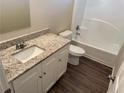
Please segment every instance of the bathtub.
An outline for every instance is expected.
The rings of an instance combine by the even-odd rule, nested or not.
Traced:
[[[83,56],[85,56],[100,63],[110,67],[113,67],[115,63],[114,62],[115,58],[116,60],[116,56],[117,56],[120,49],[121,44],[119,38],[119,33],[116,28],[114,28],[110,26],[107,26],[109,25],[101,22],[98,21],[100,20],[95,20],[95,23],[92,19],[92,23],[91,21],[90,24],[86,24],[85,22],[85,26],[82,26],[79,32],[80,34],[81,35],[76,35],[74,32],[73,39],[73,43],[83,48],[86,52],[87,53]]]

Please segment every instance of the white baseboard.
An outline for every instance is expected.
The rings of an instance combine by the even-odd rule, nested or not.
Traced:
[[[84,57],[88,58],[99,63],[111,68],[114,68],[109,65],[103,63],[105,63],[105,62],[97,58],[91,56],[87,54],[85,54]]]

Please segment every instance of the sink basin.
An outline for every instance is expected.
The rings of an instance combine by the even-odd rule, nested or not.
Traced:
[[[28,61],[37,56],[43,53],[45,50],[40,48],[36,46],[32,46],[32,47],[25,49],[17,53],[12,55],[12,56],[21,62],[24,63],[28,62]]]

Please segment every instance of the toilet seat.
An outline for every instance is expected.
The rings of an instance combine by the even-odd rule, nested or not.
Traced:
[[[74,45],[70,45],[70,49],[69,47],[70,53],[72,55],[81,57],[79,56],[83,56],[83,55],[85,52],[85,50],[79,47]]]

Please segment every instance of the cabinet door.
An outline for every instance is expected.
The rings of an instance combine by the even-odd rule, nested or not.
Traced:
[[[57,61],[56,57],[52,56],[50,57],[44,62],[42,66],[43,66],[43,75],[44,73],[43,80],[43,89],[44,93],[45,93],[54,85],[56,81],[55,80],[55,69],[54,69],[56,65]]]
[[[0,93],[2,93],[6,90],[9,89],[9,85],[7,81],[6,74],[5,76],[5,71],[2,64],[1,59],[0,61]]]
[[[61,51],[60,51],[58,55],[59,57],[58,56],[58,61],[56,67],[57,65],[56,69],[57,73],[56,71],[56,76],[57,80],[66,72],[67,68],[68,54],[68,50],[66,49]]]
[[[0,93],[3,93],[1,86],[0,87]]]
[[[42,85],[41,87],[42,81],[41,77],[39,77],[40,75],[38,70],[40,69],[38,68],[40,67],[41,68],[41,64],[40,66],[38,67],[35,67],[30,70],[23,75],[16,79],[13,83],[15,91],[15,93],[42,93],[42,87],[41,89]]]

